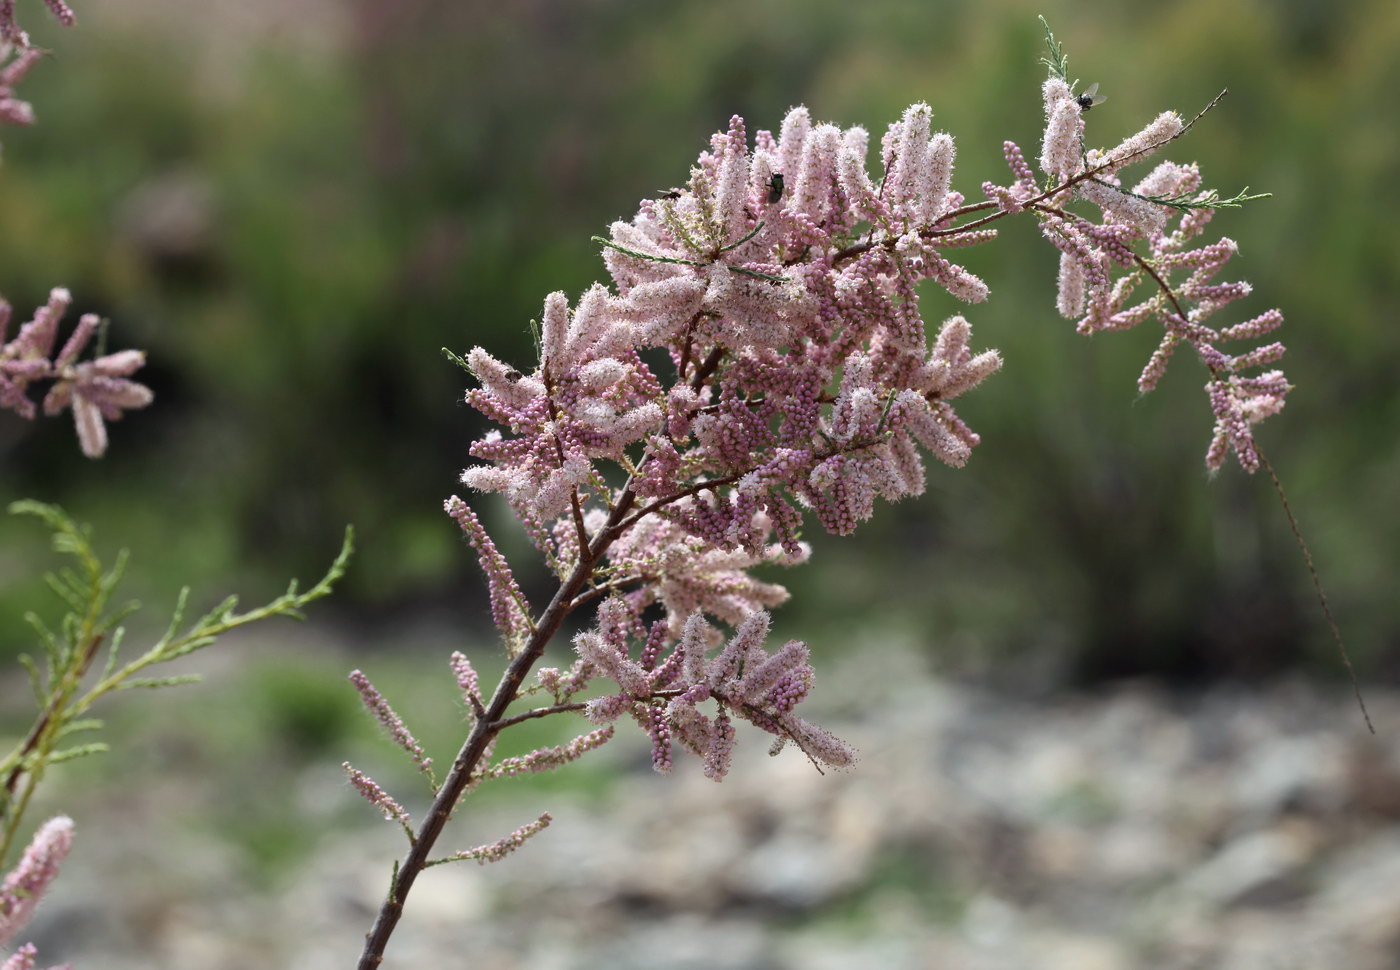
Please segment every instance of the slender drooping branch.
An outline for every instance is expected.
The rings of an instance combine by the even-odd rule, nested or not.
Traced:
[[[368,935],[357,970],[373,970],[381,964],[386,947],[402,915],[403,905],[417,878],[432,858],[432,851],[479,764],[492,738],[506,725],[505,712],[518,695],[526,677],[541,657],[606,550],[623,532],[622,523],[636,500],[629,480],[605,525],[580,552],[579,559],[570,575],[563,580],[537,622],[523,650],[512,660],[456,757],[423,822],[415,832],[410,849],[397,869],[394,879]]]

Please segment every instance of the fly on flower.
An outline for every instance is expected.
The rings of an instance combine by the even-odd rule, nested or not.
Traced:
[[[1107,100],[1106,95],[1102,95],[1098,94],[1099,83],[1095,82],[1085,89],[1083,93],[1077,96],[1076,101],[1083,112],[1089,111],[1092,107],[1103,103]]]
[[[767,200],[768,204],[776,204],[782,197],[784,190],[784,177],[782,173],[772,173],[770,178],[769,189]]]

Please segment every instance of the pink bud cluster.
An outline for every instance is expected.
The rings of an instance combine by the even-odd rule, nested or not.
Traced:
[[[17,865],[0,884],[0,945],[6,944],[27,924],[39,902],[57,875],[60,865],[71,849],[73,838],[73,821],[65,816],[59,816],[49,820],[36,832]],[[33,968],[36,953],[34,947],[27,943],[5,963],[3,967]]]
[[[574,641],[581,662],[619,684],[620,692],[589,701],[586,714],[593,721],[604,724],[628,713],[653,740],[652,764],[661,773],[671,769],[674,742],[702,759],[706,775],[719,782],[728,771],[735,739],[733,717],[745,720],[785,741],[793,741],[812,759],[831,766],[847,766],[855,760],[855,752],[837,738],[792,713],[810,691],[815,680],[805,644],[793,640],[771,653],[765,648],[770,616],[764,611],[753,611],[737,624],[735,633],[714,652],[717,633],[698,610],[689,616],[678,640],[664,656],[654,646],[670,638],[649,636],[638,660],[632,660],[626,633],[636,627],[632,610],[621,598],[613,598],[599,610],[599,630],[582,633]],[[697,705],[713,700],[716,709],[713,716],[702,712]]]
[[[130,350],[104,355],[88,361],[78,361],[100,324],[95,314],[85,314],[61,349],[55,355],[60,319],[72,301],[66,289],[54,288],[46,305],[37,309],[32,320],[22,326],[14,338],[6,342],[12,307],[0,300],[0,407],[10,409],[30,420],[37,411],[27,392],[31,385],[41,381],[53,381],[41,405],[45,414],[53,416],[68,407],[72,410],[82,451],[89,457],[101,457],[108,443],[105,421],[119,420],[123,411],[147,406],[154,398],[150,389],[128,378],[145,364],[145,352]]]

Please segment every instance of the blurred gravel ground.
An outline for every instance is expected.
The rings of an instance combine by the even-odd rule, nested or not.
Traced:
[[[610,759],[618,778],[601,797],[518,785],[519,798],[493,799],[455,831],[462,845],[492,840],[548,808],[557,822],[525,849],[501,864],[440,866],[421,879],[385,966],[621,970],[823,970],[855,966],[984,970],[1392,970],[1400,964],[1400,756],[1387,741],[1400,729],[1400,694],[1372,690],[1367,699],[1379,734],[1369,737],[1349,695],[1295,683],[1172,694],[1142,684],[1034,701],[932,679],[896,651],[875,671],[869,661],[826,674],[827,724],[862,748],[863,760],[848,773],[820,775],[794,750],[769,761],[762,737],[741,734],[736,768],[721,786],[706,780],[688,759],[670,779],[650,774],[641,737],[633,730],[592,757]],[[388,825],[325,833],[301,868],[269,894],[239,891],[235,850],[216,840],[164,835],[159,821],[128,812],[120,837],[82,841],[34,929],[41,954],[84,968],[342,968],[351,966],[398,845]],[[311,807],[353,798],[332,766],[307,774],[295,799]]]

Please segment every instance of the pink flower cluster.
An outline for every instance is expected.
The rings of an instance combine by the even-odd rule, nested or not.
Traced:
[[[84,314],[71,335],[55,356],[60,319],[72,301],[66,289],[54,288],[46,305],[36,310],[33,319],[22,326],[14,339],[6,342],[11,306],[0,300],[0,407],[11,409],[23,417],[33,419],[37,409],[26,393],[31,385],[40,381],[53,381],[41,405],[45,414],[56,415],[66,408],[72,409],[82,451],[89,457],[101,457],[108,443],[105,421],[119,420],[123,411],[147,406],[154,397],[148,387],[127,378],[144,365],[144,351],[126,350],[79,362],[79,358],[98,328],[100,320],[95,314]]]
[[[965,463],[978,438],[958,417],[951,403],[999,367],[996,352],[972,353],[965,319],[950,318],[930,351],[916,286],[929,278],[967,302],[986,298],[985,283],[943,255],[944,241],[923,234],[963,201],[949,186],[954,153],[950,136],[930,133],[928,106],[916,104],[883,138],[886,175],[878,189],[866,172],[866,131],[813,124],[804,108],[790,112],[778,137],[760,130],[751,149],[739,118],[700,157],[687,187],[644,202],[632,222],[614,224],[605,257],[616,291],[595,285],[571,310],[563,294],[550,295],[541,316],[541,364],[527,374],[475,347],[466,361],[481,383],[466,400],[511,433],[492,432],[471,447],[484,463],[465,470],[464,484],[505,494],[551,561],[568,564],[577,557],[578,531],[570,512],[610,505],[603,464],[617,464],[632,475],[631,491],[663,520],[613,548],[614,572],[641,571],[676,619],[699,607],[732,619],[734,584],[718,576],[769,558],[772,537],[791,560],[805,555],[797,534],[809,510],[831,532],[847,533],[872,514],[875,498],[894,500],[923,492],[925,451],[951,466]],[[751,587],[742,606],[771,605],[778,593]],[[657,374],[655,350],[670,356],[674,377],[668,387]],[[696,555],[678,563],[673,552],[692,540]],[[700,562],[715,551],[744,558]]]
[[[1007,162],[1017,179],[1011,187],[985,186],[986,194],[1008,212],[1030,204],[1040,218],[1042,233],[1061,252],[1057,308],[1063,316],[1077,320],[1080,333],[1129,329],[1154,318],[1165,328],[1162,340],[1137,380],[1141,392],[1155,388],[1174,350],[1183,342],[1191,345],[1212,375],[1206,389],[1216,425],[1205,463],[1217,470],[1231,450],[1243,468],[1252,473],[1261,466],[1251,427],[1281,409],[1291,387],[1278,369],[1249,377],[1243,371],[1272,363],[1285,353],[1282,343],[1273,342],[1231,357],[1218,349],[1216,343],[1262,336],[1283,323],[1277,308],[1225,329],[1210,328],[1203,321],[1226,305],[1252,293],[1248,282],[1217,283],[1213,281],[1238,246],[1229,238],[1191,248],[1214,214],[1215,193],[1202,190],[1198,167],[1162,161],[1129,190],[1120,179],[1118,171],[1149,156],[1185,130],[1176,112],[1165,112],[1111,150],[1084,149],[1084,106],[1062,79],[1052,76],[1043,86],[1046,122],[1039,165],[1050,179],[1050,188],[1042,192],[1014,143],[1006,143]],[[1065,208],[1074,199],[1083,199],[1098,208],[1102,221],[1093,221]]]
[[[574,640],[582,671],[602,674],[618,684],[621,692],[592,700],[587,704],[586,715],[597,723],[611,722],[626,712],[651,736],[653,766],[662,773],[671,769],[673,741],[702,758],[706,775],[719,782],[729,770],[735,736],[733,717],[741,718],[776,736],[778,747],[790,739],[814,760],[833,766],[847,766],[855,760],[855,752],[833,735],[793,714],[794,707],[808,695],[815,680],[806,645],[793,640],[771,653],[765,648],[770,616],[762,610],[749,613],[714,657],[708,655],[717,633],[698,610],[690,616],[677,643],[663,656],[666,620],[657,621],[646,636],[638,660],[631,659],[627,636],[641,625],[638,617],[621,598],[612,598],[601,607],[597,631],[582,633]],[[713,700],[718,708],[714,717],[703,713],[696,705]]]

